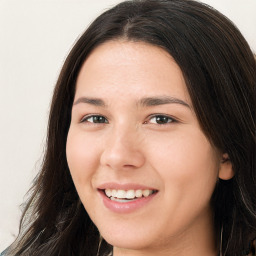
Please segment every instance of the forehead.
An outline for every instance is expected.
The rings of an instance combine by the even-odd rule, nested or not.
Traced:
[[[190,98],[186,86],[181,70],[174,60],[166,51],[159,47],[142,42],[120,41],[109,41],[95,48],[83,64],[78,76],[76,88],[76,94],[93,94],[101,92],[109,93],[109,96],[114,91],[125,96],[129,96],[132,92],[136,95],[144,96],[161,95],[165,94],[183,99],[190,102]]]

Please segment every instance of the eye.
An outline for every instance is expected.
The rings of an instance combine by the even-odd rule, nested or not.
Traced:
[[[154,115],[156,116],[151,116],[149,120],[150,121],[145,122],[148,123],[162,125],[176,122],[178,121],[173,118],[169,116],[163,115]]]
[[[104,116],[98,115],[91,115],[83,117],[83,120],[82,118],[81,123],[93,123],[95,124],[108,123],[108,121]]]

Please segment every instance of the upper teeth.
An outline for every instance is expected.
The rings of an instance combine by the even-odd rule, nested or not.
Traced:
[[[128,191],[124,190],[108,189],[105,189],[105,194],[109,197],[124,198],[128,199],[132,199],[136,197],[138,198],[143,197],[141,196],[147,197],[153,193],[153,190],[145,189],[147,190],[126,190]]]

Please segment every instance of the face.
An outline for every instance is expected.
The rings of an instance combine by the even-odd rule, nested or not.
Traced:
[[[78,77],[74,102],[72,110],[72,118],[67,140],[66,150],[68,163],[74,183],[84,207],[104,238],[115,247],[133,250],[147,250],[168,246],[177,242],[191,240],[212,227],[210,201],[217,180],[220,158],[218,153],[205,136],[200,127],[192,106],[191,100],[187,90],[181,70],[169,54],[160,48],[142,42],[110,41],[100,46],[93,51],[83,65]]]

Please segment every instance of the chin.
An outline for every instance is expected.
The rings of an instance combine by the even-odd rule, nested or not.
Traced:
[[[109,237],[105,239],[109,244],[110,244],[114,247],[119,248],[131,250],[139,250],[146,249],[148,246],[144,239],[128,239],[128,241],[125,237],[121,238],[120,237],[115,239],[114,237]],[[145,241],[140,241],[140,240],[144,240]]]
[[[101,234],[106,241],[114,247],[127,249],[134,250],[141,250],[146,248],[153,244],[153,242],[156,238],[155,239],[147,234],[139,233],[130,231],[129,233],[124,230],[121,232],[114,232],[114,230],[110,230],[112,231],[105,232],[101,232]]]

